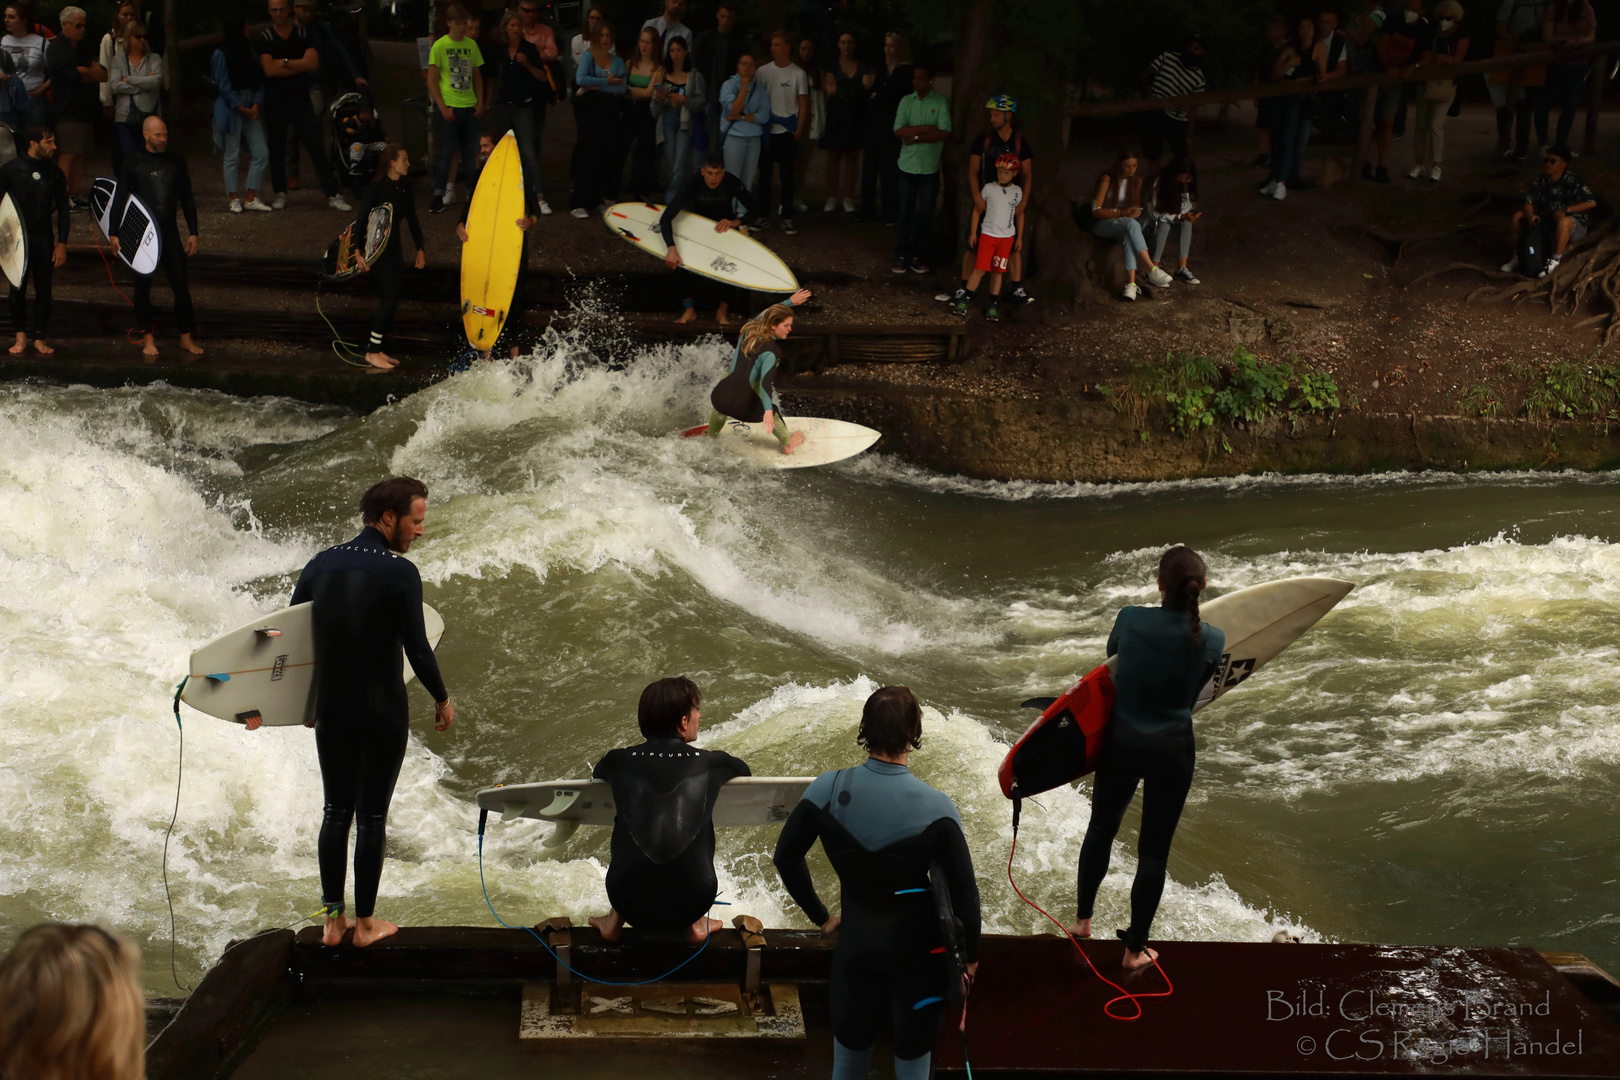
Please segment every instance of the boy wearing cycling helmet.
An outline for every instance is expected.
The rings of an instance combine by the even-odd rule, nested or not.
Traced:
[[[986,320],[999,321],[1003,277],[1022,245],[1024,212],[1024,191],[1016,182],[1021,165],[1018,155],[1009,151],[998,156],[994,162],[995,180],[984,185],[980,191],[970,225],[970,250],[975,256],[974,266],[965,284],[965,293],[952,302],[952,311],[959,316],[966,316],[976,290],[987,271],[991,275],[990,300],[985,312]]]

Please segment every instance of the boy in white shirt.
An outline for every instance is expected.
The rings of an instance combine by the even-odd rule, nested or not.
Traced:
[[[796,227],[792,217],[795,194],[795,168],[797,155],[801,150],[798,140],[807,138],[809,133],[810,88],[807,73],[791,61],[791,40],[786,33],[778,31],[772,35],[770,42],[772,62],[758,68],[757,82],[769,92],[771,107],[770,124],[765,135],[755,193],[761,219],[769,215],[773,207],[771,188],[773,166],[780,170],[781,194],[779,202],[782,230],[788,234],[796,233]],[[802,152],[809,153],[810,147],[804,147]]]
[[[1013,252],[1021,250],[1024,227],[1023,189],[1015,183],[1021,167],[1020,157],[1013,153],[1004,153],[995,160],[996,182],[985,184],[981,192],[985,205],[982,215],[975,209],[968,234],[978,236],[974,269],[967,281],[967,295],[952,303],[953,314],[966,317],[978,285],[987,272],[991,275],[990,300],[985,312],[986,320],[1000,321],[999,299],[1003,280]]]

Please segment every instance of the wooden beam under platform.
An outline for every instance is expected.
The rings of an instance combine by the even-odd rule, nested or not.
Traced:
[[[1476,1077],[1587,1077],[1620,1075],[1620,985],[1583,957],[1524,949],[1184,942],[1155,943],[1175,992],[1154,969],[1126,976],[1120,970],[1122,943],[1098,941],[1085,946],[1099,973],[1141,997],[1141,1019],[1113,1019],[1103,1011],[1120,994],[1092,973],[1066,938],[986,935],[978,981],[969,1000],[965,1045],[952,1013],[935,1053],[942,1074],[1007,1078],[1155,1074],[1243,1077],[1416,1074]],[[274,931],[232,946],[148,1052],[150,1080],[198,1080],[229,1075],[235,1063],[251,1057],[250,1076],[275,1070],[253,1047],[267,1029],[266,1050],[300,1044],[275,1033],[277,1015],[338,1024],[357,1007],[384,1040],[433,1038],[419,1026],[388,1036],[389,1009],[365,1010],[369,1001],[487,1001],[501,1045],[445,1052],[491,1054],[490,1080],[508,1075],[499,1061],[521,1061],[519,1020],[538,984],[555,983],[556,962],[526,930],[475,927],[409,928],[367,949],[321,946],[318,930]],[[824,1075],[829,1034],[825,1006],[834,942],[815,931],[767,930],[753,951],[760,985],[790,987],[804,998],[805,1038],[769,1039],[773,1076]],[[569,962],[590,980],[623,981],[651,978],[692,957],[693,949],[673,936],[630,933],[621,944],[605,944],[593,929],[568,927]],[[687,988],[748,984],[750,948],[742,933],[719,932],[656,1001],[667,1010],[676,996],[695,1021],[694,995],[719,1000],[727,995]],[[670,1041],[631,1036],[613,1053],[635,1075],[660,1069]],[[713,1076],[734,1076],[738,1050],[704,1049],[706,1045],[739,1045],[734,1038],[680,1040],[687,1063],[715,1054]],[[1110,1006],[1120,1018],[1136,1013],[1130,1000]],[[574,1041],[566,1037],[539,1040],[554,1048]]]

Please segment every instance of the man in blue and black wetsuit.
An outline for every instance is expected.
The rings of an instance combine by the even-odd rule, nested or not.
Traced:
[[[360,500],[364,530],[350,541],[317,554],[302,571],[290,603],[312,602],[316,665],[316,737],[325,801],[318,853],[326,921],[323,944],[339,945],[348,927],[344,902],[347,851],[351,823],[358,819],[355,848],[355,946],[365,946],[396,931],[398,925],[372,917],[384,856],[387,811],[408,743],[408,704],[402,658],[407,658],[421,685],[434,696],[436,730],[447,730],[455,716],[424,628],[421,579],[415,565],[403,556],[423,531],[428,489],[419,480],[402,476],[379,482]]]
[[[723,925],[707,915],[719,892],[713,863],[715,848],[713,811],[722,786],[732,778],[751,775],[748,765],[730,754],[689,746],[698,734],[700,695],[695,683],[684,677],[670,677],[645,687],[638,706],[638,722],[644,743],[611,751],[597,764],[592,777],[610,782],[616,808],[606,889],[612,906],[608,914],[588,920],[609,942],[619,939],[626,922],[644,930],[684,931],[689,942],[700,942]]]
[[[794,900],[825,933],[837,932],[830,991],[834,1036],[834,1080],[864,1079],[877,1032],[886,1018],[894,1051],[896,1080],[927,1080],[952,975],[942,949],[941,915],[930,881],[930,873],[943,875],[953,913],[962,923],[962,954],[969,977],[976,971],[980,921],[979,893],[957,810],[949,798],[912,775],[907,766],[909,751],[921,745],[921,709],[909,689],[897,686],[880,689],[865,703],[858,739],[871,755],[862,766],[822,774],[809,787],[781,832],[773,862]],[[830,917],[815,889],[805,858],[817,837],[841,880],[843,915]]]

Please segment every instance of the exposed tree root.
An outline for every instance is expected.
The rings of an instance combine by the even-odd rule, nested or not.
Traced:
[[[1578,312],[1591,301],[1597,301],[1606,310],[1579,323],[1583,327],[1606,321],[1602,342],[1606,347],[1620,325],[1620,260],[1620,233],[1612,220],[1572,248],[1554,272],[1538,279],[1521,279],[1501,288],[1483,287],[1470,293],[1466,301],[1492,303],[1510,300],[1518,302],[1535,295],[1544,296],[1551,311]],[[1455,264],[1444,269],[1460,268]]]

